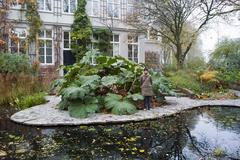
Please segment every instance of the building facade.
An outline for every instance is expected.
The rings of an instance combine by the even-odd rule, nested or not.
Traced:
[[[151,40],[145,35],[139,32],[133,27],[125,23],[126,17],[134,12],[134,0],[88,0],[87,3],[86,10],[92,23],[93,28],[99,28],[106,27],[111,28],[113,35],[111,43],[113,50],[113,55],[120,55],[139,63],[145,63],[145,53],[153,53],[161,54],[160,40]],[[74,14],[77,4],[77,0],[38,0],[38,10],[43,23],[39,37],[39,47],[38,49],[39,59],[43,73],[49,73],[57,69],[61,65],[67,65],[73,63],[74,59],[71,54],[71,36],[70,31],[74,18]],[[21,0],[17,0],[12,6],[9,12],[9,18],[14,24],[14,33],[20,40],[16,43],[9,41],[9,52],[21,53],[24,49],[24,43],[28,33],[28,24],[21,10],[22,6],[20,5]],[[35,55],[34,49],[29,48],[29,54],[33,59]],[[60,75],[63,74],[61,70]]]

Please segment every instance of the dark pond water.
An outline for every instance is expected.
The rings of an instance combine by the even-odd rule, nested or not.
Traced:
[[[176,159],[188,159],[192,160],[205,159],[240,159],[240,109],[231,107],[219,107],[209,108],[205,108],[192,110],[183,112],[183,113],[153,121],[149,121],[138,123],[134,123],[118,125],[65,127],[51,128],[42,128],[28,127],[15,124],[4,118],[0,119],[0,159],[31,159],[36,160],[40,159],[53,160],[83,160],[94,159],[98,160],[103,159],[109,160],[134,159],[138,160],[153,159],[159,160]]]

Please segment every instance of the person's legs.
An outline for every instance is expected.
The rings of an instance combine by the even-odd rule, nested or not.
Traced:
[[[147,109],[147,96],[144,96],[144,108]]]
[[[150,108],[150,103],[149,105],[150,101],[150,97],[149,96],[145,96],[145,107],[148,111]]]
[[[150,107],[151,109],[151,103],[150,105],[151,101],[151,96],[148,96],[147,106],[149,107],[147,107],[149,111]]]

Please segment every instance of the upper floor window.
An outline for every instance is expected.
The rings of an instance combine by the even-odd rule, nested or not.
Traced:
[[[128,35],[128,59],[131,60],[132,60],[138,63],[138,36],[132,35]]]
[[[38,5],[38,10],[43,11],[52,11],[52,0],[39,0],[37,1]]]
[[[74,13],[76,9],[77,4],[77,0],[63,0],[63,12],[66,13]]]
[[[19,28],[17,29],[12,30],[9,42],[9,51],[12,53],[25,53],[26,51],[26,36],[27,38],[26,30],[24,29]]]
[[[119,44],[120,46],[119,35],[117,34],[113,34],[111,42],[112,46],[112,52],[113,56],[118,55],[119,55]]]
[[[13,0],[11,3],[11,7],[14,8],[21,9],[22,7],[23,4],[24,6],[24,0]],[[24,7],[26,7],[25,5]]]
[[[100,14],[100,0],[88,0],[87,7],[86,5],[87,9],[87,13],[91,16],[98,17]]]
[[[120,18],[120,0],[108,0],[107,5],[107,9],[108,17],[111,18]]]
[[[39,35],[39,60],[41,63],[42,64],[53,64],[53,47],[52,30],[42,30]]]

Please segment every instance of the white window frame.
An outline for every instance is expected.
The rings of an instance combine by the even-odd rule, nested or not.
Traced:
[[[90,6],[91,8],[90,12],[90,16],[95,17],[99,17],[100,15],[100,0],[91,0],[87,1],[90,2]],[[95,8],[94,3],[95,2],[99,3],[98,4],[98,8],[95,9],[94,6]],[[94,14],[94,10],[97,10],[97,15]]]
[[[16,0],[16,4],[14,5],[12,1],[11,8],[16,9],[22,9],[22,3],[19,3],[20,0]],[[26,9],[26,5],[24,5],[24,9]]]
[[[71,7],[70,9],[71,4],[70,6],[70,0],[67,0],[68,2],[69,9],[68,12],[65,12],[64,9],[64,5],[63,7],[64,3],[64,0],[62,0],[62,13],[65,14],[74,14],[74,12],[71,12]],[[76,11],[77,7],[77,0],[75,0],[75,7],[76,5],[75,9]]]
[[[112,0],[115,2],[109,2],[109,0],[107,0],[107,17],[109,18],[116,19],[120,19],[121,7],[121,0]],[[109,16],[109,5],[111,4],[113,8],[113,13],[112,14],[113,16],[111,16],[113,17]],[[116,6],[120,7],[119,8],[118,17],[114,17],[114,10],[115,12]]]
[[[22,28],[15,28],[16,31],[12,30],[13,33],[14,31],[14,34],[17,34],[15,35],[19,38],[17,39],[23,40],[27,38],[27,33],[26,29]],[[11,48],[12,48],[11,42],[12,42],[11,38],[9,38],[9,42],[8,49],[10,53],[13,53]],[[21,46],[20,48],[20,42],[21,41],[17,42],[16,46],[17,44],[17,52],[14,53],[20,54],[21,53],[20,50]],[[20,36],[20,32],[17,32],[17,30],[23,30],[25,32],[25,36],[24,37]]]
[[[114,45],[117,44],[118,46],[118,54],[116,55],[120,55],[120,35],[119,34],[113,34],[112,36],[112,40],[110,42],[112,45],[112,55],[114,56],[117,54],[114,54]],[[118,41],[115,41],[114,35],[115,37],[117,35],[118,37]]]
[[[136,62],[137,63],[139,63],[139,42],[138,35],[128,35],[128,59]],[[129,45],[133,46],[132,47],[132,55],[133,56],[129,57]],[[129,36],[133,37],[133,39],[137,38],[137,42],[131,41],[133,42],[129,42]],[[137,48],[137,58],[136,56],[137,60],[138,61],[135,61],[134,49]]]
[[[63,41],[63,49],[66,50],[71,50],[71,42],[72,44],[71,39],[71,32],[69,31],[63,31],[62,34],[63,39],[62,37]],[[65,32],[68,32],[69,34],[69,40],[68,38],[69,42],[69,48],[65,48],[64,43],[65,42],[64,35]]]
[[[43,12],[53,12],[53,0],[50,0],[51,6],[51,10],[46,10],[47,6],[46,5],[46,0],[44,0],[44,5],[43,3],[44,9],[43,10],[38,8],[38,11]],[[37,5],[38,5],[38,1],[40,0],[37,0]],[[37,6],[37,7],[38,7],[39,6]]]
[[[44,31],[44,37],[39,37],[39,40],[43,40],[44,42],[44,63],[40,62],[42,66],[43,65],[54,65],[54,50],[53,35],[53,30],[51,29],[45,29],[41,30]],[[47,55],[46,48],[47,50],[46,44],[46,40],[51,40],[52,44],[52,63],[47,63]],[[47,38],[46,35],[46,31],[51,31],[52,35],[51,34],[52,37],[51,38]],[[40,53],[39,54],[40,56]]]
[[[134,9],[134,4],[129,2],[131,0],[127,0],[127,12],[126,10],[127,13],[125,14],[129,15],[129,14],[133,15],[134,11],[133,9]],[[133,8],[132,11],[133,12],[129,13],[129,8]]]

